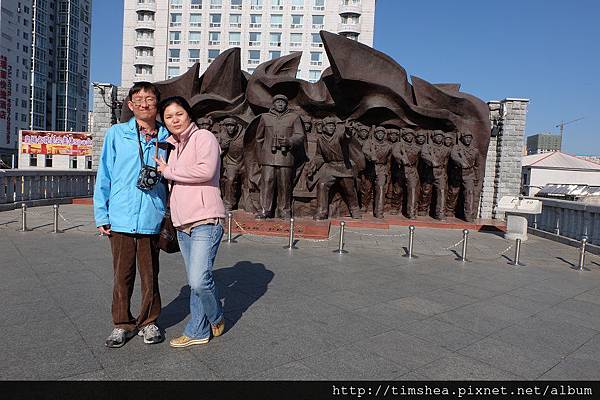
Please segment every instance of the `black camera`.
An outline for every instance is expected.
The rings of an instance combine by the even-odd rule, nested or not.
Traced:
[[[161,178],[160,174],[155,167],[144,165],[141,169],[139,173],[136,186],[141,190],[150,190],[159,182]]]

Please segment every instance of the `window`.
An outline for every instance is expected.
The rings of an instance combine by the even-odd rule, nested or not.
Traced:
[[[283,15],[279,14],[274,14],[272,15],[271,16],[271,20],[270,24],[271,28],[282,28],[283,26]]]
[[[182,7],[182,0],[170,0],[170,8],[173,9],[181,9]]]
[[[302,45],[302,33],[291,33],[290,36],[290,47],[301,47]]]
[[[292,5],[291,7],[292,11],[301,10],[305,9],[304,8],[304,0],[292,0]]]
[[[249,35],[249,46],[260,46],[261,37],[261,33],[259,32],[250,32]]]
[[[220,53],[218,49],[209,49],[208,52],[208,63],[211,63],[215,58],[219,56]]]
[[[229,17],[229,24],[230,28],[241,28],[241,14],[230,14]]]
[[[37,154],[30,154],[29,157],[29,166],[36,166],[38,165],[37,160]]]
[[[281,33],[270,33],[270,37],[269,44],[271,46],[277,47],[281,47]]]
[[[169,79],[178,76],[180,73],[180,69],[178,66],[174,67],[173,66],[169,66],[168,68],[167,75],[167,79]]]
[[[269,51],[269,59],[272,60],[281,57],[281,51]]]
[[[311,42],[313,47],[323,47],[322,39],[318,33],[312,33],[311,35],[312,39]]]
[[[170,27],[180,27],[182,22],[182,14],[180,13],[173,13],[171,14],[170,15]]]
[[[180,44],[181,42],[181,32],[177,31],[171,31],[173,32],[169,32],[169,43],[172,44]]]
[[[322,61],[322,53],[320,52],[311,52],[310,55],[310,65],[313,66],[320,66],[323,64]]]
[[[188,52],[188,61],[191,62],[199,62],[200,58],[200,50],[198,49],[189,49]]]
[[[262,10],[262,0],[252,0],[250,1],[251,5],[251,10]]]
[[[271,9],[274,10],[283,10],[283,0],[271,0]]]
[[[188,35],[188,43],[192,45],[196,44],[200,44],[201,34],[201,32],[199,31],[190,31]]]
[[[169,49],[169,56],[168,61],[171,62],[179,62],[180,60],[180,49]]]
[[[261,15],[259,14],[251,14],[250,17],[250,28],[260,28],[261,26]]]
[[[312,18],[312,28],[315,29],[322,29],[324,26],[324,16],[322,15],[313,15]]]
[[[45,157],[45,167],[52,167],[53,162],[53,156],[50,154],[46,154]]]
[[[320,71],[318,70],[309,70],[309,82],[315,82],[319,80],[320,75]]]
[[[192,27],[201,27],[201,22],[202,14],[196,13],[191,13],[189,19],[189,26]]]
[[[343,24],[358,24],[359,22],[359,16],[357,15],[350,14],[348,15],[343,15],[341,16],[341,20]]]
[[[220,27],[221,25],[221,14],[210,14],[210,27]]]
[[[92,169],[92,156],[85,156],[86,169]]]
[[[232,46],[237,46],[241,45],[241,32],[230,32],[229,35],[229,45]]]
[[[210,0],[210,9],[221,9],[222,7],[222,0]]]
[[[202,0],[191,0],[190,7],[192,9],[201,9],[202,7]]]
[[[73,169],[77,169],[77,164],[78,166],[77,160],[78,162],[78,157],[76,156],[69,156],[69,168]]]
[[[242,9],[242,0],[230,0],[231,2],[231,9],[235,9],[240,10]]]
[[[314,1],[313,6],[313,10],[318,11],[324,11],[325,9],[325,0],[312,0]]]
[[[211,45],[220,45],[220,32],[209,32],[209,40],[208,44]]]
[[[292,15],[291,18],[292,16],[291,28],[302,28],[303,26],[303,16],[301,15]]]
[[[260,50],[249,50],[248,53],[248,64],[251,65],[255,65],[260,63]]]

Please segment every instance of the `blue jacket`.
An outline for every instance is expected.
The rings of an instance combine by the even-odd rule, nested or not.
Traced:
[[[97,172],[94,194],[94,213],[96,226],[110,224],[113,231],[124,233],[147,234],[155,234],[159,233],[165,210],[166,196],[166,187],[162,181],[148,191],[139,190],[136,186],[137,180],[141,167],[135,117],[124,123],[114,125],[107,131]],[[141,140],[144,160],[147,165],[156,166],[154,159],[156,139],[152,139],[148,144],[143,136]],[[158,141],[163,143],[168,136],[168,132],[162,125],[158,125]],[[159,149],[159,158],[167,159],[165,149]]]

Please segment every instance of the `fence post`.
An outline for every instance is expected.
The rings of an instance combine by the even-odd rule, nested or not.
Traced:
[[[341,221],[340,224],[340,233],[339,238],[338,249],[333,251],[333,252],[337,252],[339,254],[345,254],[349,252],[345,250],[344,249],[344,241],[345,225],[345,221]]]

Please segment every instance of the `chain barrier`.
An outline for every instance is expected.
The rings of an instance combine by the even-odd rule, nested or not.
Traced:
[[[504,250],[498,253],[497,253],[492,257],[470,257],[471,260],[484,261],[490,261],[495,260],[502,257],[503,255],[513,248],[515,244],[513,243],[510,245]]]
[[[357,234],[362,236],[379,237],[404,237],[409,235],[407,234],[391,234],[387,235],[381,234],[374,234],[366,233],[358,231],[350,230],[346,228],[344,232]]]

